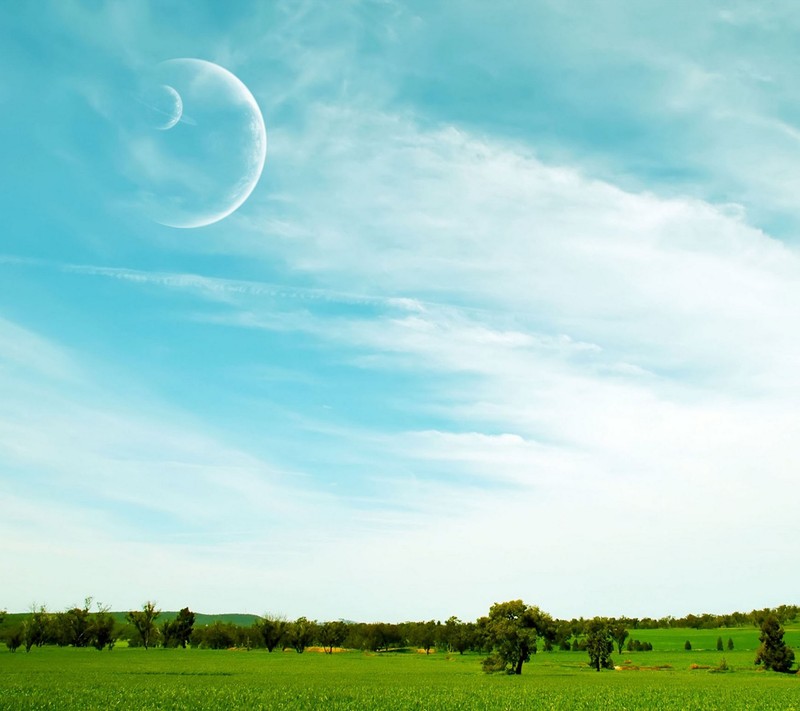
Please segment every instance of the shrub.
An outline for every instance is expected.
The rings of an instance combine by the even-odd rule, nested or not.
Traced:
[[[507,669],[506,663],[498,654],[494,653],[485,658],[482,662],[482,668],[485,673],[492,673],[506,671]]]
[[[22,626],[18,626],[10,631],[6,639],[6,645],[13,654],[22,645],[24,637],[24,630]]]

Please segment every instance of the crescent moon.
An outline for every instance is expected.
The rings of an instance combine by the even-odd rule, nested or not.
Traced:
[[[180,112],[173,112],[160,130],[143,137],[130,147],[131,161],[138,169],[141,202],[152,219],[162,225],[178,228],[195,228],[213,224],[231,215],[249,198],[260,178],[266,160],[267,138],[264,120],[254,96],[240,79],[219,64],[196,58],[177,58],[163,62],[156,67],[155,81],[170,90],[170,96],[180,102]]]
[[[170,111],[166,111],[160,108],[156,107],[156,111],[162,114],[165,118],[165,123],[157,128],[159,130],[168,130],[175,126],[181,118],[183,111],[183,105],[181,97],[175,89],[169,85],[163,84],[162,88],[167,94],[171,103]]]

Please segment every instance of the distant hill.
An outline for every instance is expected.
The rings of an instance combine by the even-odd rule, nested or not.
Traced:
[[[195,612],[195,626],[204,626],[212,624],[216,622],[231,623],[241,626],[251,626],[258,616],[253,614],[235,613],[209,614]],[[162,611],[159,616],[157,621],[159,624],[165,621],[169,621],[176,618],[178,611]],[[111,611],[110,613],[118,623],[124,624],[127,611]]]
[[[250,627],[259,616],[253,614],[235,613],[211,614],[195,613],[195,626],[204,626],[209,625],[215,622],[232,623],[241,626]],[[11,627],[24,621],[30,615],[29,611],[22,613],[7,613],[3,627]],[[178,611],[162,611],[157,620],[157,624],[177,618]],[[118,624],[125,624],[127,611],[110,611],[111,615]]]

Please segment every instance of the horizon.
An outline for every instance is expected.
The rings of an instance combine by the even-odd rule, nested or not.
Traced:
[[[550,2],[400,1],[218,3],[51,0],[0,9],[0,55],[10,69],[1,81],[6,182],[0,196],[0,482],[5,590],[0,608],[27,609],[39,599],[54,610],[79,605],[87,593],[134,610],[158,587],[162,607],[308,617],[388,620],[400,608],[411,619],[478,619],[496,601],[522,599],[558,617],[687,615],[694,610],[749,610],[798,603],[793,490],[800,458],[797,424],[800,284],[798,181],[800,142],[796,34],[800,16],[788,2],[770,6],[654,3],[645,10],[617,1],[564,9]]]
[[[670,624],[665,627],[658,625],[654,627],[649,623],[674,622],[682,622],[693,616],[697,618],[722,618],[736,615],[743,617],[753,616],[757,613],[771,612],[777,615],[781,625],[797,622],[800,618],[797,612],[798,605],[780,605],[773,608],[756,608],[747,611],[735,610],[724,613],[687,613],[681,616],[667,615],[657,617],[645,615],[636,617],[621,615],[606,619],[631,621],[636,623],[647,622],[647,627],[639,627],[635,623],[632,629],[694,629],[708,631],[716,629],[733,629],[745,626],[744,622],[731,625],[694,626],[690,625],[683,627]],[[335,618],[319,619],[302,615],[303,618],[320,623],[338,621],[353,625],[422,623],[432,621],[442,624],[452,617],[463,623],[474,623],[487,616],[488,610],[473,620],[450,616],[446,618],[397,618],[392,620]],[[197,617],[210,618],[246,618],[261,619],[272,618],[289,622],[294,621],[282,614],[268,611],[263,613],[224,612],[210,613],[187,608]],[[144,604],[153,603],[158,617],[178,615],[181,609],[161,609],[155,601],[150,600],[134,609],[115,609],[97,602],[94,609],[89,605],[88,610],[90,614],[105,613],[112,615],[125,615],[142,609]],[[13,611],[0,609],[0,615],[16,617],[28,615],[39,610],[45,611],[50,615],[57,615],[69,610],[52,610],[46,605],[32,606],[28,611]],[[590,620],[601,616],[580,616],[568,618],[550,616],[555,621]],[[761,622],[753,618],[747,624],[754,627],[759,627]],[[228,623],[242,626],[237,622],[228,620]],[[4,625],[4,619],[0,617],[0,626]],[[542,610],[546,614],[550,615],[546,610]],[[95,601],[89,598],[90,603]]]

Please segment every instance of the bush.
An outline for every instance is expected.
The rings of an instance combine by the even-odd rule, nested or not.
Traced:
[[[24,637],[24,630],[22,626],[17,626],[9,632],[6,638],[6,645],[13,654],[22,645]]]
[[[724,656],[721,660],[719,665],[711,670],[713,672],[727,672],[731,670]]]
[[[507,670],[506,662],[497,654],[491,654],[482,661],[482,668],[484,672],[489,673],[503,672]]]
[[[691,651],[692,650],[692,646],[690,640],[687,640],[684,645],[684,649],[687,651]]]
[[[643,642],[639,640],[633,639],[629,639],[627,646],[627,651],[636,652],[652,651],[653,647],[651,642]]]

